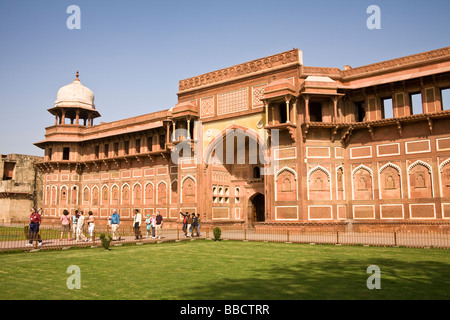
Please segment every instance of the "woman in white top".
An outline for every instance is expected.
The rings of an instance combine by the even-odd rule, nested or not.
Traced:
[[[89,214],[88,223],[88,232],[90,239],[88,240],[93,241],[93,234],[95,226],[94,219],[92,211],[89,211],[88,214]]]
[[[140,227],[142,218],[140,213],[138,209],[135,209],[135,213],[134,220],[133,224],[135,232],[135,238],[137,241],[140,237]]]
[[[78,243],[78,241],[81,237],[81,240],[86,241],[87,241],[87,237],[84,235],[84,231],[85,219],[83,211],[80,211],[80,215],[78,219],[77,226],[77,233],[76,240]]]

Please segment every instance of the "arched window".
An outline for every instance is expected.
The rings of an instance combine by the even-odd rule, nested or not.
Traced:
[[[145,204],[153,204],[154,202],[154,187],[152,183],[150,182],[148,182],[145,186]]]
[[[307,176],[308,182],[308,199],[313,200],[331,200],[331,175],[328,170],[321,166],[316,166],[309,171]]]
[[[379,173],[380,177],[380,199],[389,199],[400,198],[402,197],[401,192],[401,180],[400,167],[391,163],[388,163],[381,168]]]
[[[373,177],[372,170],[364,165],[361,165],[353,170],[352,177],[353,199],[358,200],[373,200]]]
[[[102,188],[101,204],[104,205],[105,205],[109,204],[108,199],[109,201],[109,194],[108,196],[109,191],[108,190],[108,186],[106,185],[105,184]]]
[[[431,167],[428,163],[419,160],[414,163],[408,168],[408,174],[409,194],[410,198],[433,198],[433,188],[431,172]]]
[[[157,186],[157,204],[166,204],[167,202],[167,186],[165,182],[163,181],[161,181]]]
[[[142,189],[140,184],[138,183],[136,183],[133,187],[133,204],[138,205],[140,205],[142,200]]]
[[[92,190],[92,205],[98,205],[99,203],[99,190],[97,186],[94,186]]]
[[[174,180],[171,185],[171,203],[173,203],[173,204],[178,202],[178,180]]]
[[[285,167],[278,171],[275,182],[276,186],[276,201],[292,201],[297,200],[297,176],[295,171],[291,168]]]

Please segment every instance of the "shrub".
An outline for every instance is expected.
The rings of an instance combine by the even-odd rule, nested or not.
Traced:
[[[100,241],[101,239],[102,246],[105,250],[109,250],[110,244],[112,240],[112,236],[109,234],[102,233],[100,236]]]
[[[219,227],[215,227],[213,230],[214,240],[216,241],[220,240],[221,234],[221,229]]]

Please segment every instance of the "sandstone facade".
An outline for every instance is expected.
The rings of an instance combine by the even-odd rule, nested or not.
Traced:
[[[301,50],[296,49],[180,81],[177,104],[170,109],[109,123],[94,124],[94,119],[100,116],[95,106],[93,92],[81,85],[78,75],[73,83],[60,90],[55,105],[48,111],[55,116],[55,125],[46,128],[45,139],[35,144],[45,151],[44,160],[36,164],[43,175],[43,206],[50,217],[57,219],[64,209],[91,211],[102,221],[116,208],[124,220],[131,220],[133,209],[140,209],[144,215],[160,212],[168,223],[179,223],[179,211],[200,213],[204,223],[252,226],[286,224],[301,227],[338,228],[447,228],[450,217],[450,105],[444,99],[450,87],[450,47],[356,68],[346,66],[342,69],[304,66]]]

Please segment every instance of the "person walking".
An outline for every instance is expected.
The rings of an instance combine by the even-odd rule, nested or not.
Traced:
[[[70,234],[70,220],[69,211],[65,209],[64,211],[63,209],[63,214],[60,218],[61,224],[62,226],[60,238],[60,240],[61,242],[64,234],[65,233],[67,233],[67,237],[68,241],[71,241]]]
[[[79,211],[77,210],[75,210],[75,214],[72,218],[72,230],[73,236],[72,234],[72,239],[76,239],[77,230],[77,226],[79,215]]]
[[[192,237],[194,237],[194,232],[197,236],[197,237],[199,236],[198,229],[198,219],[196,215],[194,214],[196,213],[192,213]]]
[[[149,236],[150,236],[151,230],[151,218],[150,214],[147,214],[147,217],[145,221],[146,225],[146,235]]]
[[[82,211],[80,211],[80,213],[77,224],[76,242],[80,241],[78,240],[87,241],[87,238],[84,233],[85,221],[84,212]]]
[[[135,212],[133,224],[135,233],[135,240],[139,240],[140,236],[140,227],[142,218],[140,213],[138,209],[135,209],[134,213]]]
[[[88,222],[88,228],[89,240],[92,241],[94,240],[94,234],[95,224],[95,220],[92,211],[89,211],[88,214],[89,215]]]
[[[192,233],[191,229],[192,223],[192,216],[188,214],[187,217],[186,225],[187,237],[191,237]]]
[[[189,214],[187,211],[186,214],[183,214],[181,211],[180,213],[183,217],[183,225],[182,229],[185,235],[186,238],[187,236],[187,222]]]
[[[112,239],[113,238],[114,241],[119,240],[120,240],[120,237],[118,237],[118,230],[120,222],[120,217],[116,210],[117,209],[113,209],[113,214],[111,217]]]
[[[155,239],[156,225],[156,215],[153,213],[151,220],[152,237],[154,239]]]
[[[161,239],[161,231],[163,223],[163,218],[158,210],[156,218],[156,227],[155,225],[156,233],[156,237],[159,239]]]
[[[38,246],[42,246],[42,240],[39,234],[39,229],[41,221],[41,217],[39,213],[39,211],[34,208],[31,209],[29,228],[29,242],[26,246],[32,246],[33,244],[33,240],[38,241]]]

